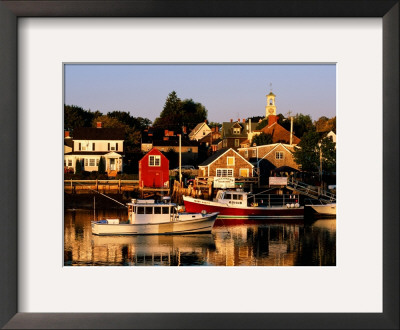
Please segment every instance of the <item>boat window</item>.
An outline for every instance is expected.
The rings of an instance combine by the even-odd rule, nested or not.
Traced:
[[[145,207],[145,214],[153,214],[153,207]]]
[[[161,214],[161,207],[157,206],[158,207],[154,207],[154,214]]]
[[[137,214],[144,214],[144,207],[137,207]]]
[[[162,214],[169,214],[169,207],[162,207]]]
[[[225,199],[231,199],[232,197],[232,195],[230,194],[225,194],[224,200]]]
[[[238,194],[233,194],[233,199],[236,200],[243,200],[243,196]]]

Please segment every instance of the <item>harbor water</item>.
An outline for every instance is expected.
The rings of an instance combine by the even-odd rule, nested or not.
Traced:
[[[124,221],[128,220],[126,209],[111,209],[97,210],[95,215],[93,210],[77,209],[66,209],[64,215],[64,266],[71,266],[336,266],[336,219],[313,219],[276,221],[266,220],[253,221],[233,220],[217,220],[210,234],[172,235],[120,236],[97,236],[91,234],[91,222],[95,216],[96,220],[104,218],[118,218]]]

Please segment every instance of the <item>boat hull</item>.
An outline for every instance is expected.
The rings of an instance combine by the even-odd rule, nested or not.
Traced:
[[[306,205],[306,209],[312,213],[321,216],[332,216],[332,217],[336,216],[336,204],[334,203],[330,203],[332,204],[318,205]]]
[[[174,221],[158,223],[144,224],[112,224],[92,222],[92,234],[97,235],[138,235],[177,234],[200,233],[204,233],[211,232],[213,226],[218,214],[214,212],[213,214],[202,216],[204,217],[191,220],[179,221]]]
[[[269,219],[303,219],[304,215],[304,207],[290,208],[285,206],[279,207],[267,207],[259,206],[242,208],[244,207],[238,207],[226,206],[220,203],[216,202],[192,198],[193,197],[184,196],[183,198],[186,211],[196,213],[201,212],[204,210],[210,213],[213,212],[219,212],[218,219]]]

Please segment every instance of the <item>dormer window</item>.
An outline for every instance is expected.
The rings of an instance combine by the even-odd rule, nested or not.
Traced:
[[[238,127],[234,127],[233,130],[233,134],[240,134],[240,128]]]

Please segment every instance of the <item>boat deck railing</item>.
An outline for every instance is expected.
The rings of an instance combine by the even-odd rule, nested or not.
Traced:
[[[285,206],[288,204],[294,204],[299,203],[299,195],[291,194],[256,194],[248,197],[248,203],[249,205],[258,206]]]
[[[291,179],[292,180],[288,180],[287,187],[288,189],[299,192],[304,195],[310,198],[317,200],[319,200],[326,204],[327,203],[332,203],[336,202],[336,195],[325,190],[323,190],[318,187],[313,186],[306,184],[302,182]]]

